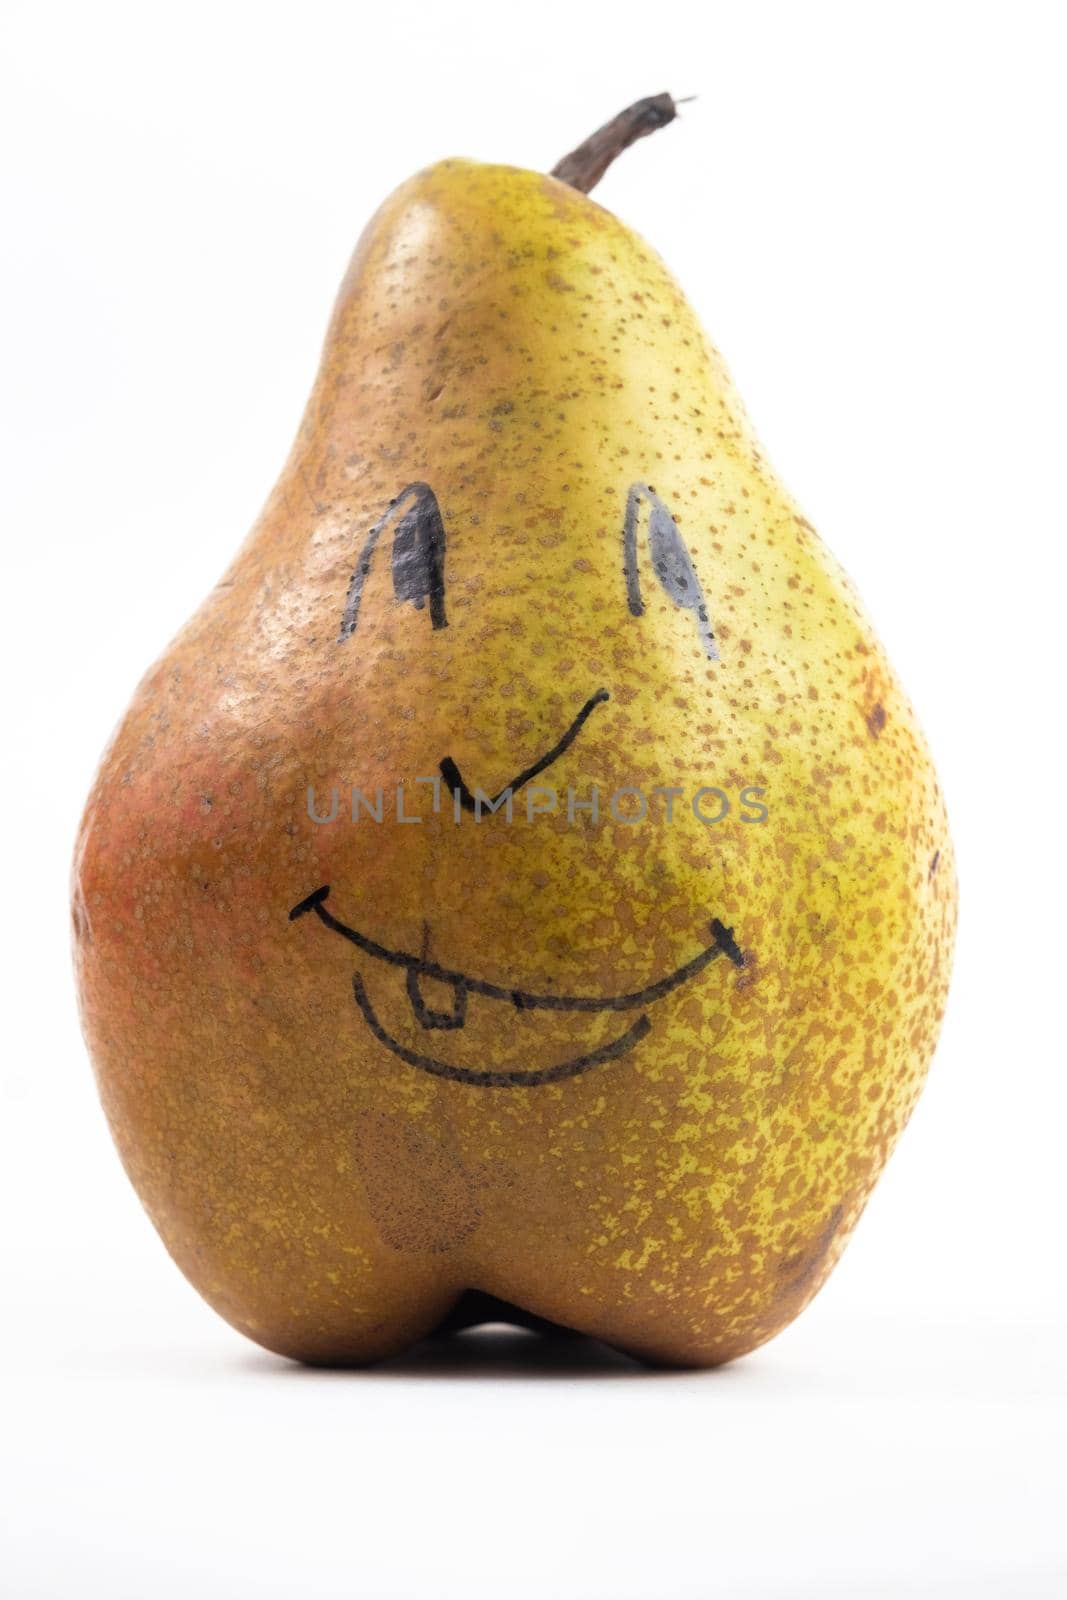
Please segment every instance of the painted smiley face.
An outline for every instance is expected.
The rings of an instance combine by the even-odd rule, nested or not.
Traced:
[[[404,971],[407,996],[415,1022],[425,1031],[458,1032],[465,1027],[470,995],[505,1005],[517,1012],[639,1013],[630,1027],[596,1048],[544,1066],[499,1070],[461,1065],[404,1045],[381,1023],[359,969],[352,976],[353,999],[371,1035],[402,1062],[432,1076],[480,1087],[532,1087],[569,1080],[626,1055],[652,1030],[645,1008],[696,978],[721,955],[740,968],[745,962],[732,930],[715,917],[697,953],[660,978],[632,992],[600,996],[532,991],[521,986],[497,984],[379,941],[340,920],[325,906],[332,889],[326,884],[309,893],[289,911],[290,922],[311,915],[374,962]],[[381,537],[391,522],[394,526],[391,566],[394,601],[428,611],[432,630],[447,628],[445,530],[436,495],[427,483],[409,483],[369,530],[350,580],[336,643],[343,646],[357,630],[363,593]],[[677,526],[666,505],[648,485],[634,483],[628,493],[622,531],[622,567],[627,608],[634,618],[645,614],[637,557],[641,510],[647,510],[648,560],[665,594],[676,606],[693,614],[703,654],[712,662],[719,656],[703,590]],[[490,810],[541,774],[570,748],[597,707],[612,698],[606,687],[591,694],[558,740],[491,797],[470,789],[456,761],[449,754],[439,758],[438,769],[457,806],[476,813],[483,801]],[[451,999],[447,1011],[428,1004],[423,985],[442,985]]]

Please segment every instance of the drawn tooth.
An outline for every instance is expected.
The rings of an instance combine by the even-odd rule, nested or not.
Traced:
[[[451,1008],[448,1012],[437,1009],[429,1003],[423,988],[424,977],[415,965],[408,966],[406,984],[408,997],[416,1019],[423,1028],[449,1030],[462,1028],[465,1022],[467,995],[466,985],[461,981],[434,977],[426,981],[436,989],[448,991],[451,998]]]

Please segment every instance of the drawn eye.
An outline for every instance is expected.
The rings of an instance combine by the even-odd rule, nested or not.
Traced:
[[[637,554],[638,523],[642,502],[648,506],[648,541],[651,564],[664,591],[675,604],[694,613],[703,647],[709,659],[718,661],[719,653],[709,619],[703,592],[678,528],[668,508],[655,492],[646,485],[638,483],[631,486],[628,494],[623,531],[624,563],[629,609],[634,616],[641,616],[645,609],[641,591]]]
[[[385,527],[400,513],[393,535],[391,567],[394,593],[397,602],[408,602],[421,611],[428,601],[432,627],[436,629],[448,626],[445,611],[445,537],[443,521],[435,493],[425,482],[414,482],[404,488],[370,530],[365,540],[348,588],[338,642],[346,641],[356,629],[364,583],[370,571],[376,547]]]

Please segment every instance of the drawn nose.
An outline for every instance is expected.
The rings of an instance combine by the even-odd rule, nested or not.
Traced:
[[[491,810],[510,791],[514,792],[545,770],[568,749],[595,708],[610,699],[610,693],[602,687],[588,699],[560,739],[535,762],[521,771],[491,799],[484,797]],[[439,770],[449,790],[457,796],[464,809],[478,814],[478,802],[467,786],[458,766],[451,756],[446,756],[439,763]]]

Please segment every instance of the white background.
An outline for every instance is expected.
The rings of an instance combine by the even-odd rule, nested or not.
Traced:
[[[197,5],[7,6],[0,45],[3,614],[3,974],[0,1194],[4,1247],[0,1325],[0,1589],[8,1596],[239,1600],[253,1596],[461,1597],[1052,1596],[1067,1588],[1061,1451],[1064,1432],[1064,681],[1064,10],[1032,4],[551,4]],[[930,737],[947,793],[962,877],[962,920],[951,1008],[926,1094],[845,1258],[822,1295],[790,1330],[749,1359],[711,1375],[650,1375],[594,1348],[564,1349],[503,1332],[360,1375],[309,1374],[257,1351],[205,1308],[166,1258],[113,1156],[76,1025],[67,948],[66,881],[74,828],[96,759],[138,676],[217,578],[281,468],[309,386],[333,294],[359,229],[384,194],[418,166],[454,153],[544,168],[625,102],[663,89],[700,96],[678,123],[626,154],[597,192],[667,258],[727,358],[773,461],[860,588]]]

